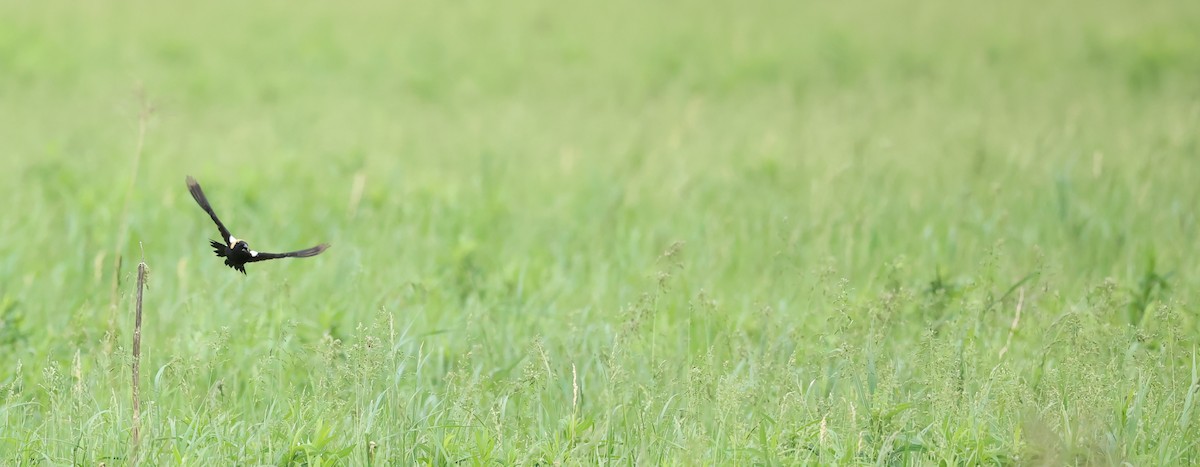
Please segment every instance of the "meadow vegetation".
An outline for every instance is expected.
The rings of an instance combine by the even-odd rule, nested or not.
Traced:
[[[1200,2],[902,2],[658,1],[565,2],[444,2],[0,2],[0,240],[0,464],[308,465],[469,464],[1083,464],[1192,465],[1200,462],[1200,323],[1197,319],[1200,140]],[[246,277],[225,268],[206,246],[217,231],[185,191],[188,174],[197,177],[233,233],[261,251],[297,249],[328,240],[333,248],[317,258],[251,264]],[[141,443],[133,459],[130,375],[135,266],[143,257],[150,269],[141,344]]]

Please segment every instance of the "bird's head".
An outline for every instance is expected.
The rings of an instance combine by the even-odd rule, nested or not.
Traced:
[[[244,252],[249,250],[248,243],[243,240],[236,240],[232,246],[231,249],[234,251]]]

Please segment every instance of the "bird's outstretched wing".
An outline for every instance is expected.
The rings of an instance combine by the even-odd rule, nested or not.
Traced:
[[[218,227],[222,238],[228,245],[231,241],[231,234],[218,218],[205,196],[198,182],[193,177],[188,176],[186,181],[189,191],[194,199],[210,217]]]
[[[255,262],[273,259],[293,257],[311,257],[320,254],[331,246],[327,244],[321,244],[307,249],[283,253],[276,253],[256,252],[245,262]]]

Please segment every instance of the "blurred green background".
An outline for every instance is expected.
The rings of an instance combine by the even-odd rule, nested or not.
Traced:
[[[135,265],[142,257],[152,270],[144,319],[141,460],[155,464],[601,463],[676,464],[1191,464],[1199,461],[1194,401],[1200,388],[1195,310],[1200,116],[1200,2],[816,2],[752,1],[568,2],[412,2],[0,2],[0,196],[7,207],[0,226],[0,463],[131,463],[129,373]],[[329,241],[333,248],[317,258],[251,264],[245,278],[222,265],[205,246],[217,231],[185,192],[185,175],[196,176],[227,226],[259,251],[287,251]]]

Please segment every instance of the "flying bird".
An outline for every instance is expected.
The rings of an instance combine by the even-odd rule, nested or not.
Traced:
[[[270,253],[251,250],[245,240],[234,237],[218,218],[205,196],[198,182],[189,175],[186,180],[189,191],[195,200],[217,226],[224,243],[213,240],[209,241],[217,257],[225,257],[224,264],[241,273],[246,274],[244,267],[246,263],[262,261],[273,259],[295,257],[310,257],[318,255],[329,248],[329,244],[322,244],[306,249],[283,253]]]

